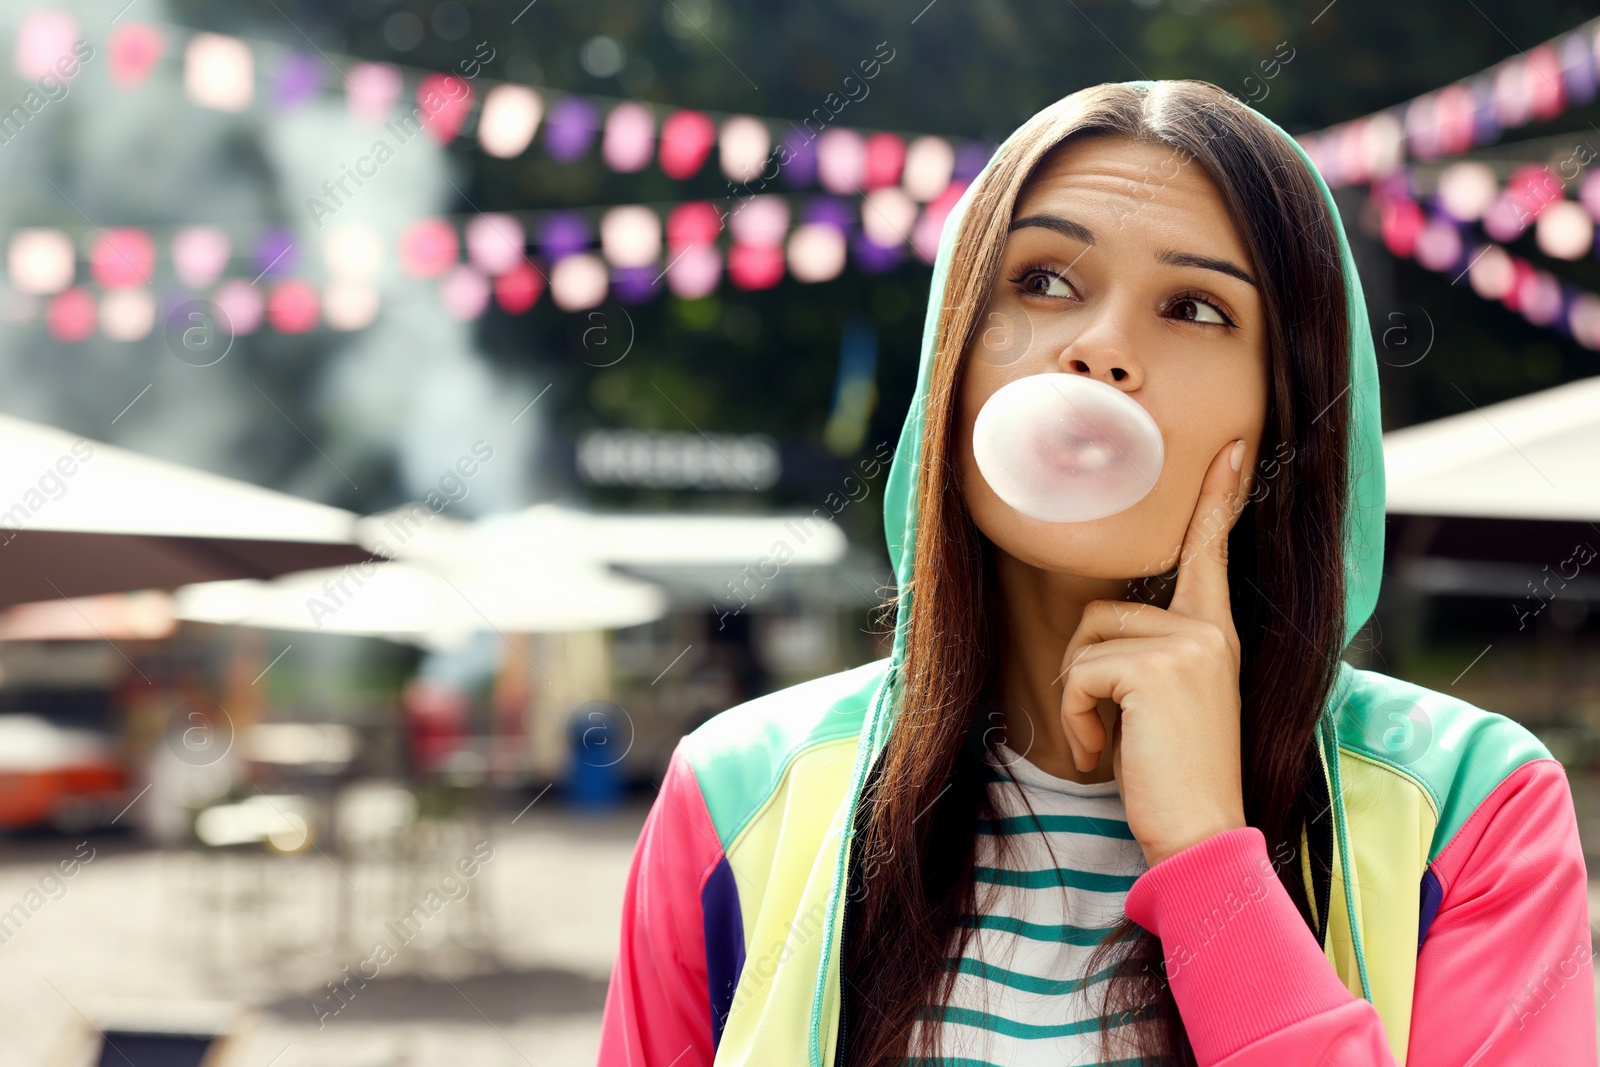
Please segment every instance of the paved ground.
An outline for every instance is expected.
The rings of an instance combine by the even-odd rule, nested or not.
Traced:
[[[314,853],[292,859],[159,853],[118,838],[41,838],[7,843],[0,859],[0,914],[21,903],[27,918],[0,931],[0,1002],[6,1005],[0,1067],[66,1067],[75,1041],[89,1039],[85,1019],[104,1020],[121,1011],[147,1016],[181,1000],[225,1000],[251,1009],[226,1067],[447,1067],[590,1067],[595,1064],[600,1014],[617,937],[617,923],[627,866],[645,810],[641,805],[602,819],[574,817],[547,803],[511,824],[505,815],[487,831],[440,839],[409,861],[333,860]],[[64,858],[93,855],[68,879],[46,878]],[[1600,880],[1591,887],[1591,913],[1600,918]]]
[[[29,916],[0,947],[0,1000],[7,1008],[0,1067],[61,1064],[90,1019],[160,1010],[129,998],[226,1000],[253,1007],[228,1067],[384,1067],[404,1064],[562,1067],[594,1064],[606,984],[615,950],[623,884],[645,808],[635,807],[611,818],[581,819],[535,809],[513,827],[502,822],[476,841],[447,842],[408,865],[331,861],[313,854],[273,863],[241,856],[211,859],[138,849],[123,839],[37,839],[7,845],[0,867],[0,912],[22,902]],[[94,854],[70,879],[40,882],[60,860]],[[469,881],[449,868],[487,855]],[[330,979],[343,982],[339,999],[325,985]],[[380,942],[398,951],[392,960],[376,949]]]

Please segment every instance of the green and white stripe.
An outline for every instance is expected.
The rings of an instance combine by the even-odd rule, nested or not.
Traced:
[[[957,974],[948,1004],[924,1006],[916,1027],[937,1026],[938,1058],[905,1061],[930,1067],[1133,1067],[1135,1060],[1099,1060],[1099,1004],[1108,970],[1086,974],[1088,955],[1121,916],[1126,892],[1146,867],[1141,849],[1129,829],[1116,782],[1081,784],[1050,776],[1014,752],[1000,746],[1001,767],[989,776],[999,818],[980,822],[976,864],[978,912],[962,919],[973,930],[962,958],[949,960]],[[1003,834],[1012,852],[1001,858],[995,844]],[[1011,779],[1022,787],[1033,814],[1021,803]],[[1132,1021],[1121,1017],[1111,1029]]]

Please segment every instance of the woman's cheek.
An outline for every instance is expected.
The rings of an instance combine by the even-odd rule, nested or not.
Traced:
[[[1036,340],[1033,318],[1021,308],[993,301],[985,311],[975,342],[975,353],[978,362],[993,368],[1013,368],[1033,353]]]

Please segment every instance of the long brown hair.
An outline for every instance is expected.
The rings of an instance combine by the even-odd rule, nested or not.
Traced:
[[[952,425],[965,354],[975,335],[1020,193],[1047,154],[1070,137],[1102,132],[1173,148],[1176,163],[1201,166],[1220,190],[1261,282],[1271,367],[1267,414],[1256,486],[1230,537],[1230,594],[1241,647],[1242,775],[1247,822],[1261,830],[1278,864],[1278,876],[1312,930],[1317,928],[1302,880],[1301,833],[1310,820],[1307,784],[1321,773],[1316,725],[1334,684],[1346,632],[1341,533],[1347,514],[1349,328],[1338,235],[1323,194],[1292,145],[1239,101],[1210,82],[1181,80],[1099,85],[1074,93],[1034,116],[1003,145],[972,191],[948,269],[923,433],[911,602],[897,717],[864,795],[855,844],[873,875],[854,888],[859,908],[843,962],[847,1067],[884,1067],[906,1055],[933,1055],[937,1025],[924,1024],[918,1050],[907,1047],[923,1005],[947,1003],[957,974],[945,960],[962,954],[972,933],[960,916],[975,910],[974,864],[977,821],[996,815],[984,778],[984,752],[995,740],[984,713],[991,703],[998,639],[989,546],[961,501]],[[1101,1050],[1182,1065],[1196,1062],[1166,976],[1159,939],[1125,917],[1095,946],[1087,973],[1115,964],[1101,1001]]]

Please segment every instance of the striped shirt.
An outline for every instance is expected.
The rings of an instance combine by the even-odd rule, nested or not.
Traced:
[[[1116,781],[1083,784],[1051,776],[1002,744],[989,772],[989,790],[1000,817],[979,822],[976,851],[977,915],[963,915],[963,922],[974,928],[961,959],[949,961],[958,971],[949,1002],[941,1007],[924,1005],[917,1027],[938,1019],[938,1059],[915,1061],[954,1067],[1045,1067],[1110,1067],[1099,1055],[1098,1005],[1105,974],[1085,975],[1088,954],[1123,914],[1124,898],[1138,875],[1147,869],[1141,848],[1130,831]],[[997,834],[1009,838],[1010,852],[1002,859],[994,850]],[[1020,785],[1034,813],[1031,817],[1010,780]]]

